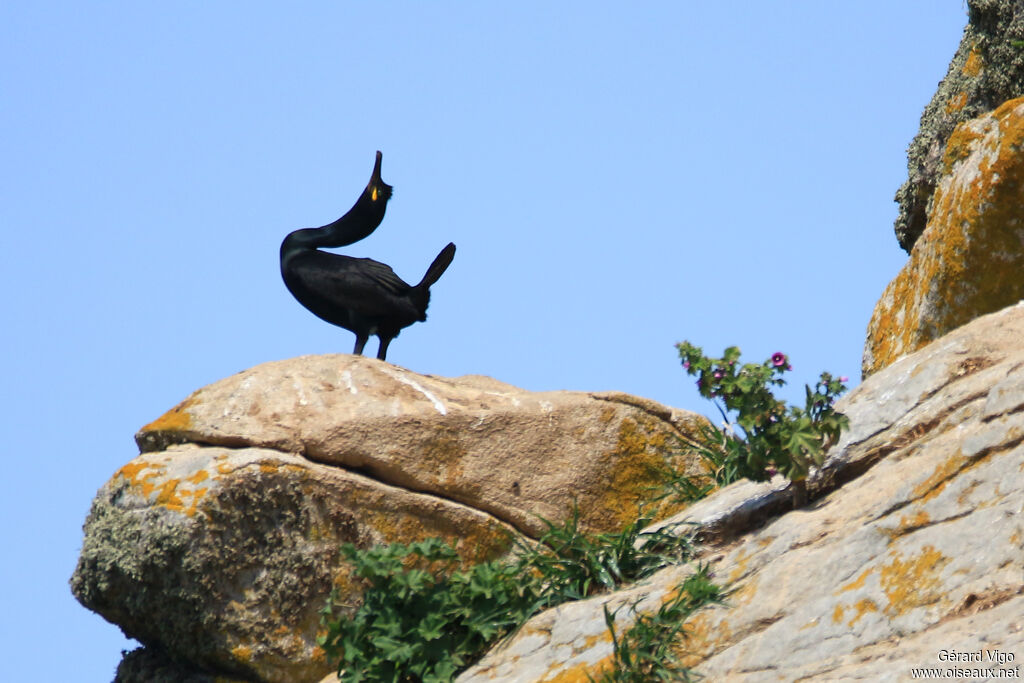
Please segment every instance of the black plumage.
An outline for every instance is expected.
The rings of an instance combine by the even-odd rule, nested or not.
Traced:
[[[452,261],[456,248],[451,242],[439,253],[418,285],[410,285],[397,276],[388,265],[368,258],[357,258],[321,251],[321,247],[333,248],[349,245],[370,235],[382,221],[393,189],[380,178],[381,154],[378,150],[373,172],[366,188],[353,207],[339,219],[325,226],[298,230],[291,233],[282,242],[280,256],[282,277],[288,289],[302,305],[323,320],[352,331],[357,336],[353,353],[360,355],[370,335],[377,335],[380,342],[377,357],[384,361],[389,343],[402,329],[418,321],[425,321],[431,287],[440,278]]]

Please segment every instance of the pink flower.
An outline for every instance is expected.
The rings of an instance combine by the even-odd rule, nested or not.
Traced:
[[[786,355],[781,352],[777,352],[772,355],[772,364],[776,367],[781,367],[787,365],[787,359]],[[785,368],[789,370],[789,367]]]
[[[850,379],[846,376],[841,376],[840,378],[839,376],[839,380],[841,383],[845,383]]]
[[[687,370],[690,368],[690,362],[687,360],[682,363],[683,368]]]

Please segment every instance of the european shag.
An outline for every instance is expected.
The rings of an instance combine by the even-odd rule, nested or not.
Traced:
[[[382,154],[378,151],[370,181],[353,207],[339,219],[322,227],[297,230],[289,234],[282,243],[280,253],[282,275],[287,288],[300,303],[321,319],[351,331],[357,335],[353,354],[361,355],[369,336],[376,335],[380,342],[377,358],[385,360],[388,345],[402,329],[418,321],[425,321],[430,295],[429,288],[441,277],[452,261],[456,248],[451,242],[436,257],[419,284],[411,286],[398,277],[388,265],[366,258],[357,258],[321,251],[319,247],[333,248],[349,245],[370,235],[382,221],[387,203],[392,194],[392,187],[383,181],[380,174]]]

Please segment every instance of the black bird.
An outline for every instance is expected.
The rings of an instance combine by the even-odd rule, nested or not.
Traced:
[[[388,265],[366,258],[357,258],[321,251],[317,247],[339,247],[349,245],[370,235],[382,221],[393,188],[380,178],[381,156],[379,150],[369,183],[353,207],[339,219],[325,226],[294,231],[283,240],[280,251],[281,271],[286,287],[300,303],[323,320],[352,331],[357,336],[353,354],[360,355],[370,335],[377,335],[380,343],[377,358],[384,361],[389,343],[406,327],[418,321],[425,321],[430,295],[429,288],[441,277],[452,261],[456,248],[451,242],[436,257],[419,284],[411,286],[398,277]]]

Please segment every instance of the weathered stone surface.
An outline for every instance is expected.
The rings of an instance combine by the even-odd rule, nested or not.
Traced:
[[[71,587],[81,603],[120,626],[127,635],[165,650],[199,668],[265,681],[316,680],[329,669],[315,641],[321,610],[333,585],[345,591],[351,584],[337,553],[341,543],[352,542],[362,547],[399,540],[407,542],[437,535],[454,543],[467,560],[478,560],[503,554],[511,543],[511,529],[484,513],[439,498],[388,486],[358,474],[311,462],[298,456],[260,448],[233,449],[184,445],[141,455],[124,466],[98,493],[85,527],[85,541]]]
[[[697,474],[702,467],[677,447],[704,423],[701,417],[621,393],[529,392],[483,377],[448,379],[419,375],[374,359],[339,355],[268,363],[201,389],[136,435],[143,453],[120,469],[98,493],[85,528],[85,541],[71,587],[80,601],[147,646],[124,660],[119,677],[127,682],[152,677],[201,681],[207,672],[256,682],[317,680],[330,669],[316,642],[320,610],[333,586],[354,608],[359,590],[337,550],[346,541],[359,547],[440,537],[454,544],[467,563],[493,558],[510,551],[514,537],[546,528],[535,515],[561,520],[576,500],[588,529],[609,531],[635,519],[638,502],[647,497],[667,454]]]
[[[436,494],[488,513],[531,536],[545,528],[536,515],[554,520],[563,519],[574,499],[578,501],[585,528],[604,531],[620,528],[637,517],[637,502],[658,479],[653,470],[676,440],[696,433],[704,418],[622,393],[529,392],[480,375],[451,379],[417,374],[375,359],[346,355],[308,356],[261,365],[203,388],[136,435],[142,451],[158,450],[171,443],[187,442],[235,447],[254,446],[296,453],[315,461],[358,471],[379,481],[407,489]],[[697,473],[700,464],[681,464]]]
[[[945,76],[932,99],[923,112],[919,132],[908,148],[908,179],[897,193],[896,200],[899,204],[899,213],[894,227],[900,244],[908,253],[925,229],[930,216],[935,210],[932,201],[933,192],[943,172],[943,155],[950,137],[957,125],[991,111],[1007,100],[1024,96],[1024,53],[1019,44],[1024,38],[1024,6],[1017,0],[968,0],[969,19],[960,44]]]
[[[251,683],[248,680],[205,673],[175,662],[163,654],[151,648],[138,648],[125,654],[119,665],[113,683]]]
[[[1019,667],[1024,653],[1024,374],[1024,303],[977,320],[867,379],[840,407],[851,419],[851,428],[830,455],[829,462],[876,463],[862,475],[805,507],[771,518],[753,519],[727,488],[692,506],[683,516],[718,529],[746,526],[735,539],[709,534],[717,541],[703,547],[701,560],[710,563],[715,578],[735,589],[726,606],[703,609],[689,620],[684,659],[708,680],[907,680],[912,667],[962,667],[964,663],[939,662],[940,651],[977,652],[981,649],[1016,654],[1003,668]],[[640,601],[636,609],[651,613],[680,582],[685,570],[675,567],[656,574],[646,584],[544,612],[457,680],[462,681],[582,681],[608,665],[612,648],[601,610]],[[779,484],[748,488],[758,497],[781,495]],[[627,607],[615,619],[620,633],[636,618]],[[993,661],[968,666],[996,666]],[[738,514],[738,523],[723,518]]]
[[[995,311],[1024,299],[1024,216],[1021,212],[1024,195],[1024,98],[1007,102],[993,112],[960,125],[949,138],[932,204],[928,226],[915,246],[907,264],[885,290],[874,311],[869,326],[862,367],[865,377],[980,315]]]

